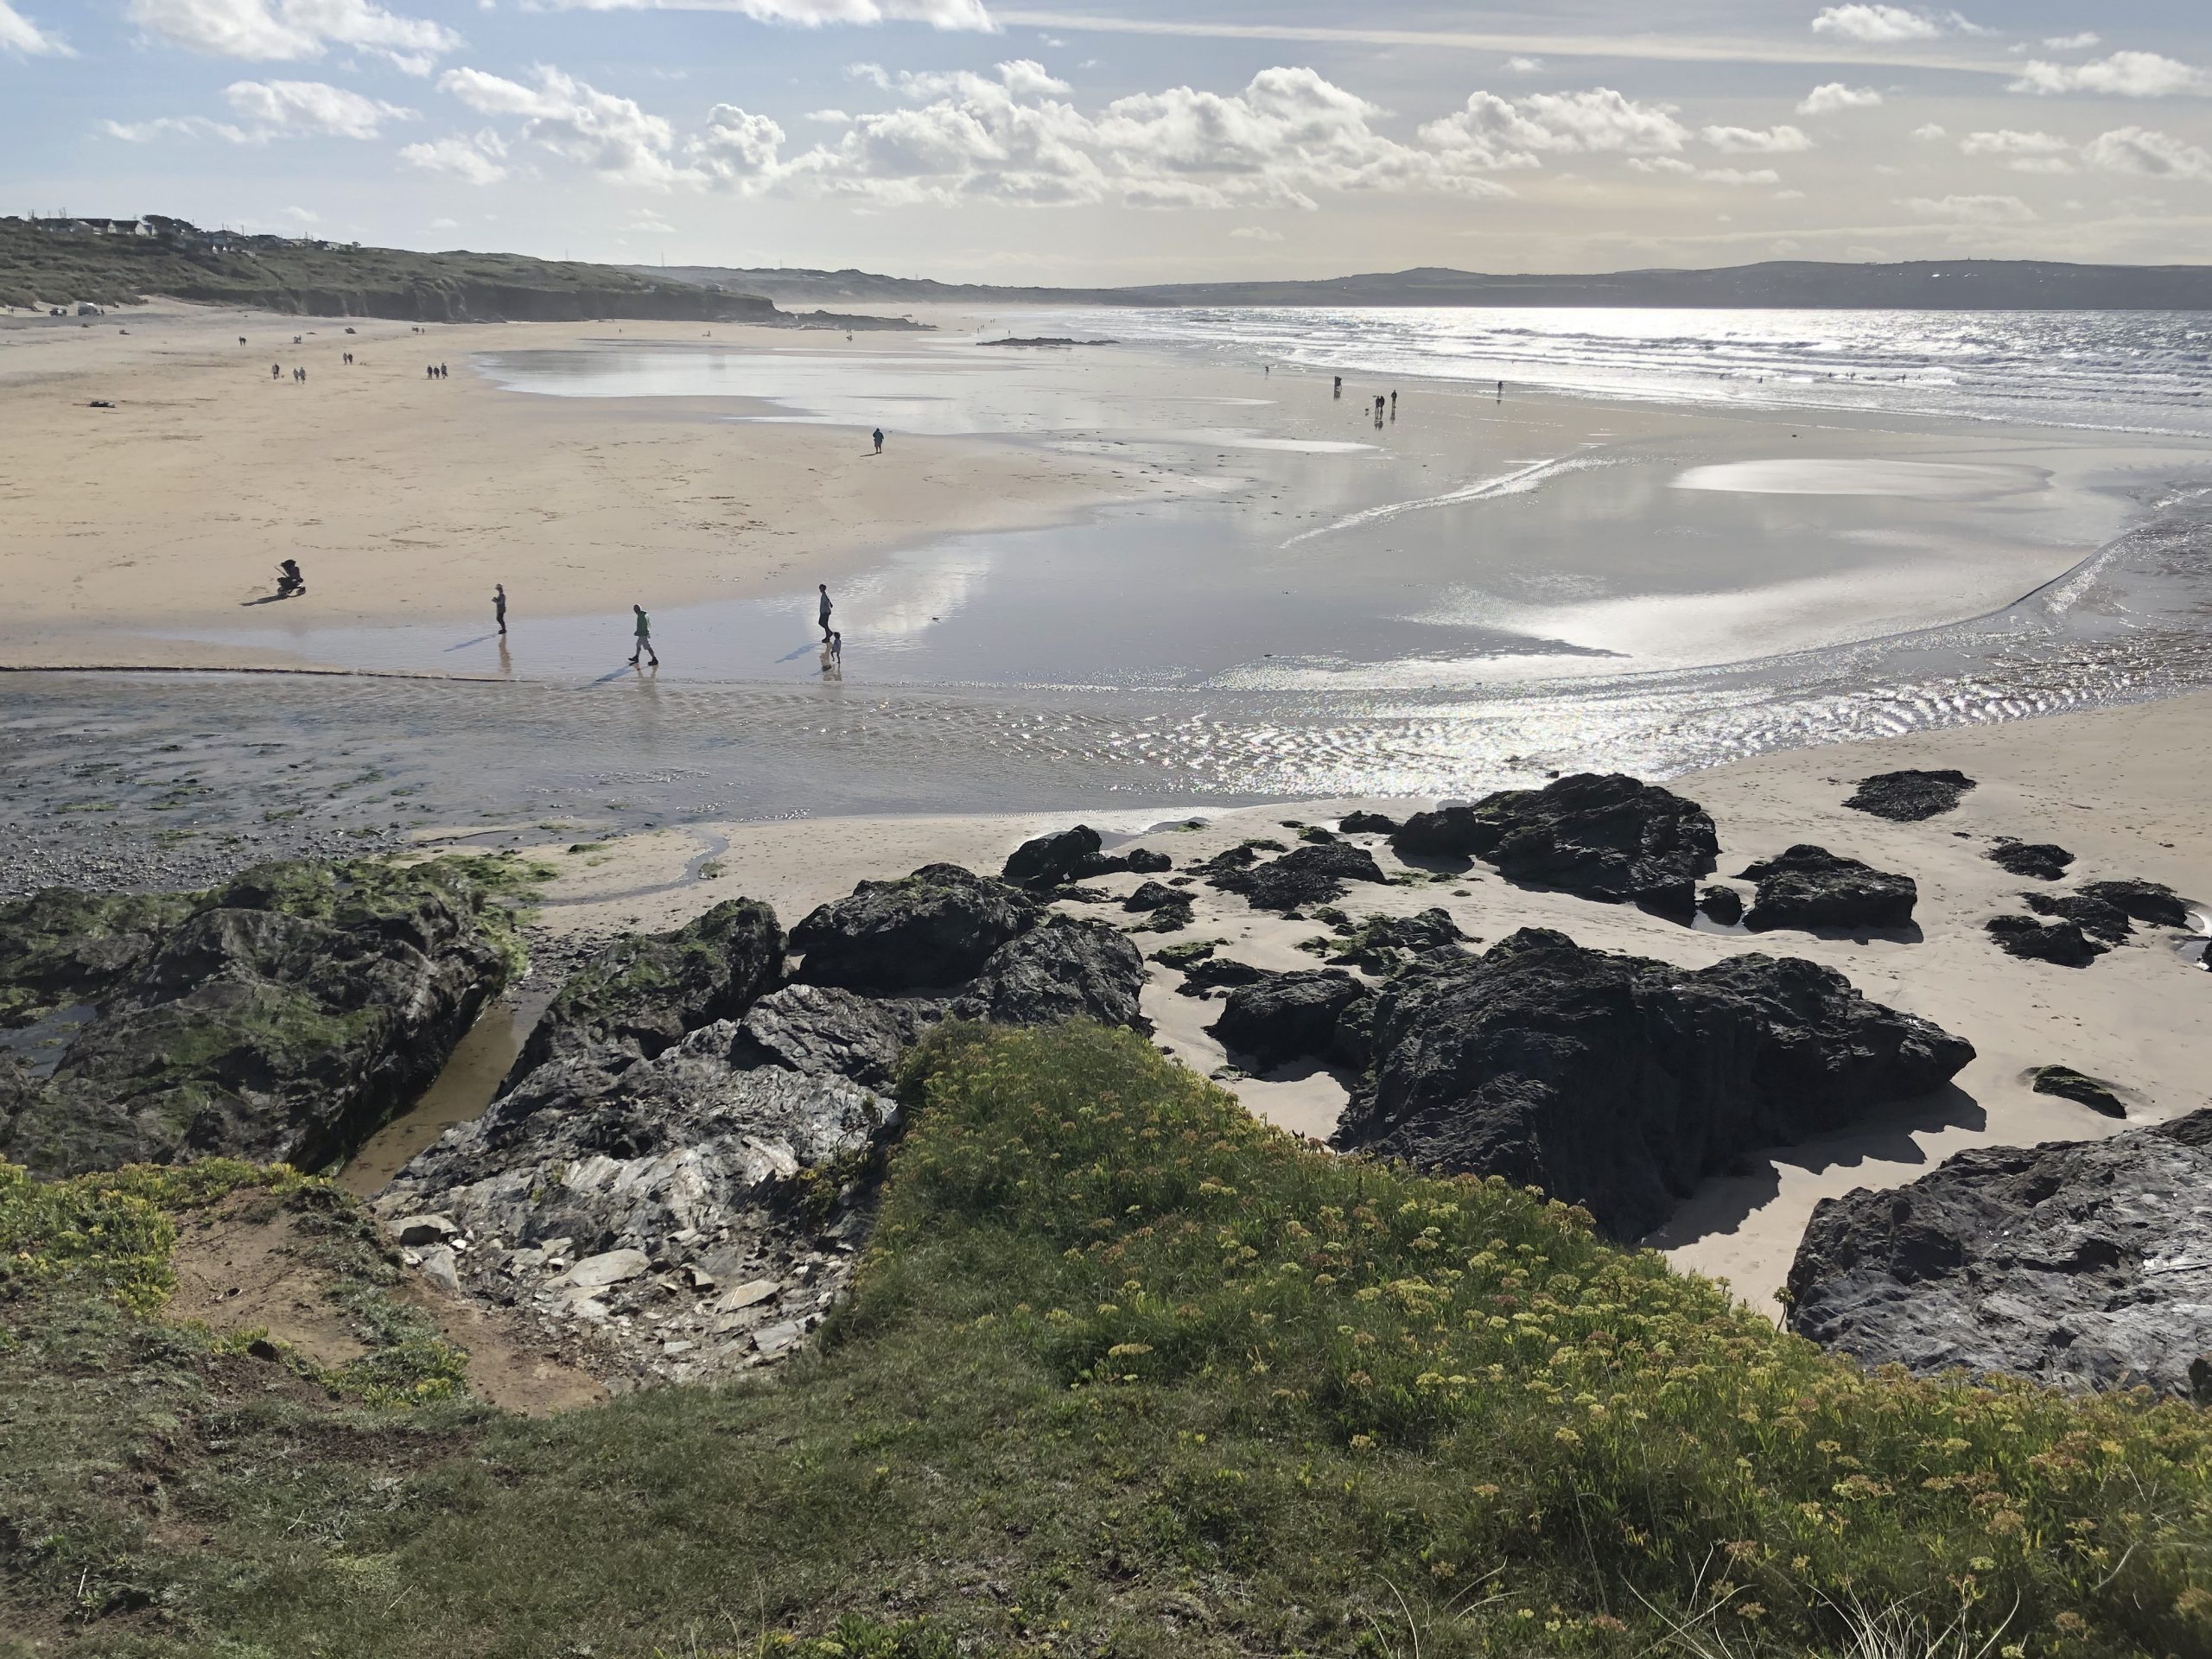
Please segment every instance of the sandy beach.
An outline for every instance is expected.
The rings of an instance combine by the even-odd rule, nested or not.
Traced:
[[[2152,705],[1769,755],[1671,781],[1712,813],[1722,840],[1721,875],[1806,840],[1916,879],[1918,942],[1775,931],[1748,938],[1696,931],[1633,909],[1510,885],[1480,866],[1453,884],[1354,890],[1342,903],[1355,914],[1400,914],[1441,905],[1471,937],[1492,941],[1523,925],[1559,928],[1582,944],[1697,968],[1745,949],[1803,957],[1839,969],[1869,996],[1932,1020],[1973,1042],[1979,1055],[1943,1096],[1913,1103],[1847,1135],[1758,1155],[1749,1173],[1709,1180],[1649,1242],[1683,1268],[1727,1279],[1742,1297],[1769,1310],[1815,1202],[1857,1186],[1901,1185],[1965,1147],[2096,1137],[2127,1125],[2030,1090],[2030,1067],[2063,1063],[2116,1084],[2134,1124],[2164,1121],[2207,1103],[2201,1059],[2212,1031],[2212,977],[2177,954],[2189,936],[2150,928],[2085,969],[2018,960],[2000,953],[1981,926],[2039,884],[2008,874],[1984,856],[1997,836],[2058,842],[2076,855],[2072,880],[2147,877],[2192,897],[2212,893],[2212,853],[2199,829],[2202,770],[2212,755],[2212,696]],[[1155,846],[1183,865],[1253,836],[1285,836],[1284,821],[1325,824],[1357,806],[1402,810],[1405,802],[1338,800],[1246,808],[1161,824],[1158,814],[1106,812],[701,823],[548,855],[563,873],[550,889],[544,924],[556,938],[576,940],[671,926],[739,893],[770,901],[787,925],[858,882],[944,861],[993,872],[1027,836],[1085,820],[1120,845]],[[1192,929],[1136,937],[1147,951],[1184,939],[1223,940],[1224,953],[1271,969],[1314,966],[1298,944],[1324,931],[1313,921],[1284,921],[1198,884]],[[1955,811],[1919,823],[1896,824],[1842,806],[1858,778],[1902,766],[1958,767],[1979,783]],[[1300,1134],[1325,1136],[1345,1096],[1345,1077],[1313,1069],[1227,1082],[1251,1109]],[[1156,968],[1143,1005],[1162,1047],[1199,1071],[1217,1072],[1228,1058],[1205,1030],[1220,1002],[1180,996],[1176,975]],[[1068,912],[1132,923],[1117,906],[1067,906]],[[1087,883],[1120,894],[1144,878],[1123,874]],[[1405,868],[1377,842],[1385,870]]]

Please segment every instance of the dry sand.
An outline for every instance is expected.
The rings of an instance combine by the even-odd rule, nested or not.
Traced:
[[[2212,756],[2212,696],[2174,702],[1771,755],[1674,780],[1713,812],[1723,839],[1723,874],[1800,840],[1911,874],[1919,881],[1921,943],[1821,938],[1791,931],[1747,938],[1694,931],[1631,909],[1513,887],[1480,868],[1453,884],[1354,890],[1342,903],[1355,914],[1445,906],[1469,934],[1491,941],[1524,925],[1558,927],[1582,943],[1699,967],[1745,949],[1802,956],[1839,969],[1869,995],[1929,1018],[1972,1040],[1980,1053],[1949,1095],[1902,1108],[1853,1133],[1759,1157],[1753,1173],[1709,1180],[1653,1242],[1682,1267],[1726,1278],[1753,1305],[1770,1307],[1813,1205],[1821,1196],[1910,1181],[1962,1147],[2102,1136],[2123,1125],[2026,1087],[2028,1067],[2061,1062],[2114,1083],[2128,1098],[2130,1122],[2158,1122],[2208,1103],[2202,1059],[2212,1028],[2212,977],[2178,959],[2181,936],[2151,928],[2085,970],[2020,961],[2000,953],[1981,930],[1989,916],[2020,911],[2018,893],[2039,884],[2009,876],[1983,856],[1997,835],[2057,842],[2079,855],[2069,881],[2132,875],[2164,881],[2189,896],[2212,895],[2212,845],[2202,833],[2202,781]],[[742,893],[771,901],[788,923],[865,877],[891,876],[938,859],[992,871],[1023,837],[1079,815],[1047,817],[858,818],[687,826],[561,856],[546,921],[558,931],[592,935],[671,926],[721,899]],[[1147,950],[1179,938],[1221,938],[1230,954],[1272,969],[1314,965],[1296,944],[1323,931],[1313,922],[1282,922],[1199,885],[1196,925],[1185,934],[1137,936]],[[1904,766],[1958,766],[1980,783],[1956,811],[1918,824],[1895,825],[1841,806],[1856,779]],[[1343,1078],[1314,1071],[1230,1081],[1252,1109],[1302,1134],[1325,1135],[1344,1098]],[[1293,820],[1325,823],[1351,802],[1256,807],[1211,816],[1199,830],[1155,828],[1142,838],[1182,863]],[[1180,996],[1162,970],[1144,999],[1160,1046],[1195,1069],[1212,1072],[1226,1057],[1203,1029],[1219,1005]],[[1090,813],[1088,820],[1107,832],[1142,830],[1159,819]],[[1122,892],[1142,878],[1118,875],[1094,884]]]
[[[506,584],[517,616],[610,613],[810,587],[916,537],[1057,523],[1084,506],[1149,487],[1102,459],[1046,455],[1011,444],[904,437],[879,458],[844,429],[715,419],[744,406],[688,400],[578,400],[502,391],[467,368],[471,353],[590,341],[701,341],[707,325],[645,322],[454,327],[271,316],[163,302],[96,320],[89,329],[18,321],[0,326],[0,579],[10,598],[0,627],[0,665],[301,665],[274,633],[268,646],[148,638],[146,632],[247,627],[282,607],[241,607],[271,591],[278,559],[299,558],[321,624],[490,616],[493,582]],[[824,332],[714,326],[715,342],[769,351],[842,339]],[[431,362],[447,364],[449,378],[426,379]],[[897,336],[861,335],[870,351]]]

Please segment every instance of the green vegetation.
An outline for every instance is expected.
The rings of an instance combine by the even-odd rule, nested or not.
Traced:
[[[0,902],[0,1026],[22,1025],[68,1003],[92,998],[144,957],[159,932],[191,913],[195,894],[92,894],[53,888],[25,899]]]
[[[1497,1183],[1418,1179],[1307,1150],[1130,1035],[1077,1026],[1047,1033],[949,1030],[912,1059],[902,1087],[913,1109],[852,1304],[775,1383],[652,1390],[547,1421],[502,1418],[461,1402],[394,1414],[257,1388],[249,1359],[194,1347],[58,1274],[1,1286],[0,1536],[17,1536],[0,1611],[80,1623],[88,1650],[142,1655],[878,1654],[1280,1654],[1858,1656],[1854,1630],[1961,1638],[1960,1651],[2069,1659],[2203,1652],[2212,1639],[2212,1428],[2190,1406],[1859,1373],[1646,1254],[1599,1241],[1581,1213]]]
[[[585,319],[605,316],[772,321],[779,315],[767,301],[603,265],[466,251],[429,253],[275,237],[204,233],[183,225],[157,237],[54,233],[20,219],[0,219],[0,306],[129,305],[151,295],[284,312],[446,321]]]

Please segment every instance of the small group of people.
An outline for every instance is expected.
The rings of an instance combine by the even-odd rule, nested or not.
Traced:
[[[296,383],[304,383],[307,378],[307,370],[302,366],[296,366],[291,372],[291,377]],[[283,378],[283,371],[281,364],[271,363],[271,379],[278,379]]]
[[[426,365],[426,378],[435,379],[442,379],[448,378],[447,367],[443,363]]]
[[[817,620],[823,634],[824,674],[842,665],[842,632],[831,626],[834,603],[825,584],[817,584]],[[633,603],[633,651],[626,660],[629,666],[638,666],[641,658],[648,665],[657,669],[660,664],[652,638],[650,613],[640,605]],[[499,635],[506,635],[506,599],[503,586],[495,584],[494,611]]]

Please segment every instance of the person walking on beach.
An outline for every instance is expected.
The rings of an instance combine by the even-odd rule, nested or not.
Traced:
[[[873,431],[874,453],[880,455],[882,452],[885,440],[885,435],[880,427]]]
[[[1398,392],[1394,389],[1389,394],[1389,413],[1390,420],[1395,423],[1397,413]]]
[[[506,616],[507,602],[503,584],[495,584],[494,607],[498,632],[502,637],[507,633]]]
[[[1341,399],[1343,379],[1341,374],[1334,377],[1332,397],[1336,399]]]
[[[830,642],[832,638],[830,621],[833,607],[833,603],[825,584],[818,584],[818,622],[823,632],[824,643]]]
[[[628,665],[637,665],[640,655],[646,657],[652,666],[658,668],[658,661],[651,639],[649,615],[641,606],[632,604],[635,620],[635,650],[628,660]]]
[[[272,379],[281,378],[282,375],[281,364],[272,363],[271,369],[271,376]]]

